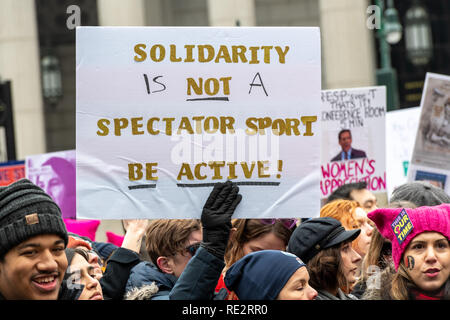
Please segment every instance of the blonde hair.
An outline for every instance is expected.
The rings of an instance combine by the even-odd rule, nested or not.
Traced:
[[[362,272],[361,281],[366,281],[370,275],[368,271],[370,266],[376,266],[382,269],[387,262],[381,255],[383,246],[385,242],[389,241],[382,236],[376,227],[374,227],[369,249],[366,255],[363,259],[362,266]],[[388,208],[415,208],[417,207],[414,203],[407,201],[396,201],[389,204]]]
[[[398,268],[397,273],[395,273],[392,280],[392,284],[391,288],[390,293],[391,298],[395,300],[409,300],[408,289],[408,284],[414,283],[413,282],[409,276],[404,266],[403,262],[401,262]]]

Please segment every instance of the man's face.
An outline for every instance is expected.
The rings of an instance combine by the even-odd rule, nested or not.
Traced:
[[[339,143],[343,151],[347,152],[351,147],[352,139],[350,132],[342,132],[339,138]]]
[[[168,262],[171,266],[174,275],[178,278],[184,270],[187,264],[192,257],[190,253],[186,250],[182,252],[168,258]],[[191,233],[186,244],[186,248],[187,247],[193,244],[200,243],[203,235],[201,230],[196,230]]]
[[[367,216],[366,211],[359,207],[355,208],[355,214],[359,229],[361,229],[360,234],[356,240],[357,244],[355,251],[363,258],[367,253],[369,249],[374,227],[373,223]]]
[[[355,189],[350,192],[350,198],[358,202],[361,207],[368,213],[376,209],[377,209],[377,200],[374,194],[372,193],[367,189],[358,189],[360,190]]]
[[[64,240],[60,237],[56,235],[40,235],[31,238],[23,242],[9,251],[0,263],[0,293],[8,300],[56,300],[64,275],[68,262],[64,251],[65,247]]]

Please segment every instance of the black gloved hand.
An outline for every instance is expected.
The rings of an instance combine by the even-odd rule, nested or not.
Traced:
[[[238,186],[230,181],[223,183],[217,183],[214,187],[208,199],[205,204],[202,212],[201,221],[203,229],[203,239],[202,246],[212,254],[222,260],[223,260],[229,238],[230,230],[232,226],[231,221],[231,217],[242,198],[242,195],[238,194],[239,190]]]

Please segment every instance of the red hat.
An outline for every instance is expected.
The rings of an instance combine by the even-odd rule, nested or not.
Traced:
[[[69,235],[68,239],[68,243],[67,248],[77,248],[75,247],[83,246],[87,248],[88,250],[92,250],[92,248],[90,244],[86,241],[82,239]]]

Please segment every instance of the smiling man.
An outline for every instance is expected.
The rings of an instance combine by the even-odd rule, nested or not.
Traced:
[[[67,295],[67,291],[61,288],[63,277],[67,267],[67,260],[64,250],[68,241],[67,231],[61,216],[61,211],[52,198],[40,188],[27,179],[22,179],[5,187],[0,187],[0,299],[13,300],[55,300]]]

